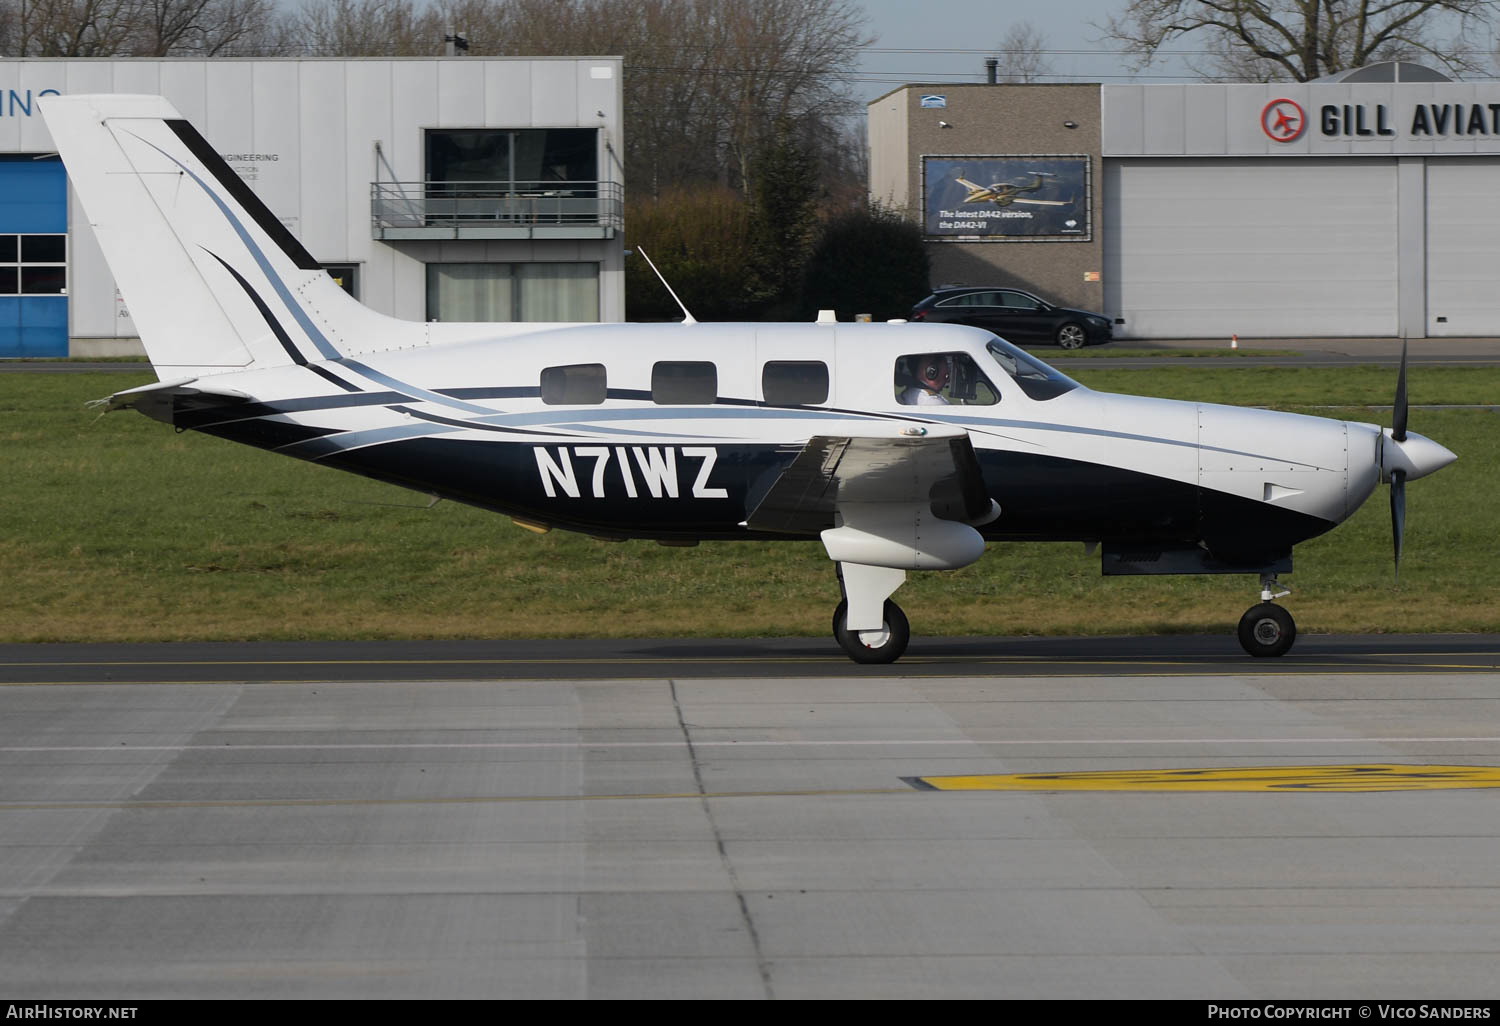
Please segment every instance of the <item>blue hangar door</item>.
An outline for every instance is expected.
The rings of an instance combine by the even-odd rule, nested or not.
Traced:
[[[68,355],[67,263],[67,218],[66,175],[61,161],[55,157],[40,160],[27,155],[0,155],[0,358],[31,357],[64,357]]]

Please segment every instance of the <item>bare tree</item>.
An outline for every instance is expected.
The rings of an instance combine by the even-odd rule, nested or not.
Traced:
[[[424,6],[420,10],[415,0],[306,0],[295,18],[295,31],[300,41],[301,52],[314,56],[344,57],[363,56],[438,56],[443,52],[443,26],[437,11]]]
[[[843,84],[854,70],[858,49],[870,43],[855,8],[843,0],[718,0],[718,23],[724,27],[722,49],[717,53],[722,69],[718,101],[725,116],[723,130],[740,182],[746,181],[756,153],[773,138],[784,120],[832,119],[849,111],[849,98]]]
[[[137,56],[198,56],[209,57],[238,52],[243,48],[261,49],[267,43],[267,30],[275,15],[274,0],[139,0],[133,51]]]
[[[1285,80],[1305,81],[1382,60],[1413,59],[1432,61],[1457,75],[1481,71],[1485,55],[1467,40],[1488,37],[1487,28],[1497,0],[1130,0],[1119,16],[1110,16],[1101,29],[1137,58],[1137,67],[1147,67],[1165,44],[1191,36],[1201,49],[1187,63],[1201,76],[1214,79]]]
[[[19,56],[60,57],[86,57],[111,56],[128,53],[130,41],[135,30],[138,0],[23,0],[12,0],[6,19],[12,27],[11,40],[6,53]]]
[[[0,0],[0,56],[23,56],[21,43],[23,26],[19,0]]]
[[[755,154],[779,119],[837,121],[857,110],[846,85],[856,66],[858,48],[868,44],[863,15],[850,0],[438,0],[438,20],[463,32],[474,55],[620,55],[625,60],[626,154],[632,180],[655,192],[686,182],[713,182],[743,187]],[[818,136],[831,148],[838,132]],[[315,0],[325,6],[355,0]]]
[[[997,82],[1034,84],[1052,72],[1052,65],[1046,56],[1047,38],[1028,21],[1013,22],[997,47]]]
[[[273,0],[0,0],[0,55],[62,57],[151,56],[212,56],[245,52],[272,54],[284,52],[284,35]]]

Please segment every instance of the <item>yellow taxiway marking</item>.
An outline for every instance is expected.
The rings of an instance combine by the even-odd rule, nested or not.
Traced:
[[[949,791],[1184,791],[1229,792],[1285,791],[1352,792],[1500,787],[1500,767],[1436,765],[1364,764],[1350,765],[1290,766],[1110,771],[910,777],[905,779],[919,789]]]

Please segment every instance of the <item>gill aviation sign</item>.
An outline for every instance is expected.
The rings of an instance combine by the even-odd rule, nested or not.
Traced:
[[[1103,157],[1301,154],[1313,155],[1404,154],[1500,154],[1500,82],[1400,83],[1315,83],[1250,84],[1138,85],[1102,87],[1102,153]]]
[[[1409,117],[1403,121],[1410,137],[1438,137],[1471,135],[1500,136],[1500,102],[1490,103],[1418,103],[1412,106]],[[1318,128],[1323,137],[1395,137],[1398,133],[1396,115],[1389,104],[1323,104],[1319,109]],[[1261,113],[1261,126],[1266,136],[1278,143],[1294,142],[1304,134],[1308,120],[1301,106],[1291,99],[1279,98],[1268,103]]]

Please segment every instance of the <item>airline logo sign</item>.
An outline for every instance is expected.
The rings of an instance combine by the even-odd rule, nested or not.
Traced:
[[[547,497],[556,499],[560,494],[572,498],[590,497],[600,499],[610,497],[670,499],[720,499],[728,497],[727,489],[708,484],[718,456],[717,448],[705,446],[535,446],[533,450],[542,486]]]
[[[1303,134],[1306,124],[1306,117],[1301,107],[1294,101],[1283,98],[1269,102],[1261,113],[1261,126],[1266,135],[1274,141],[1283,143],[1294,141]]]

